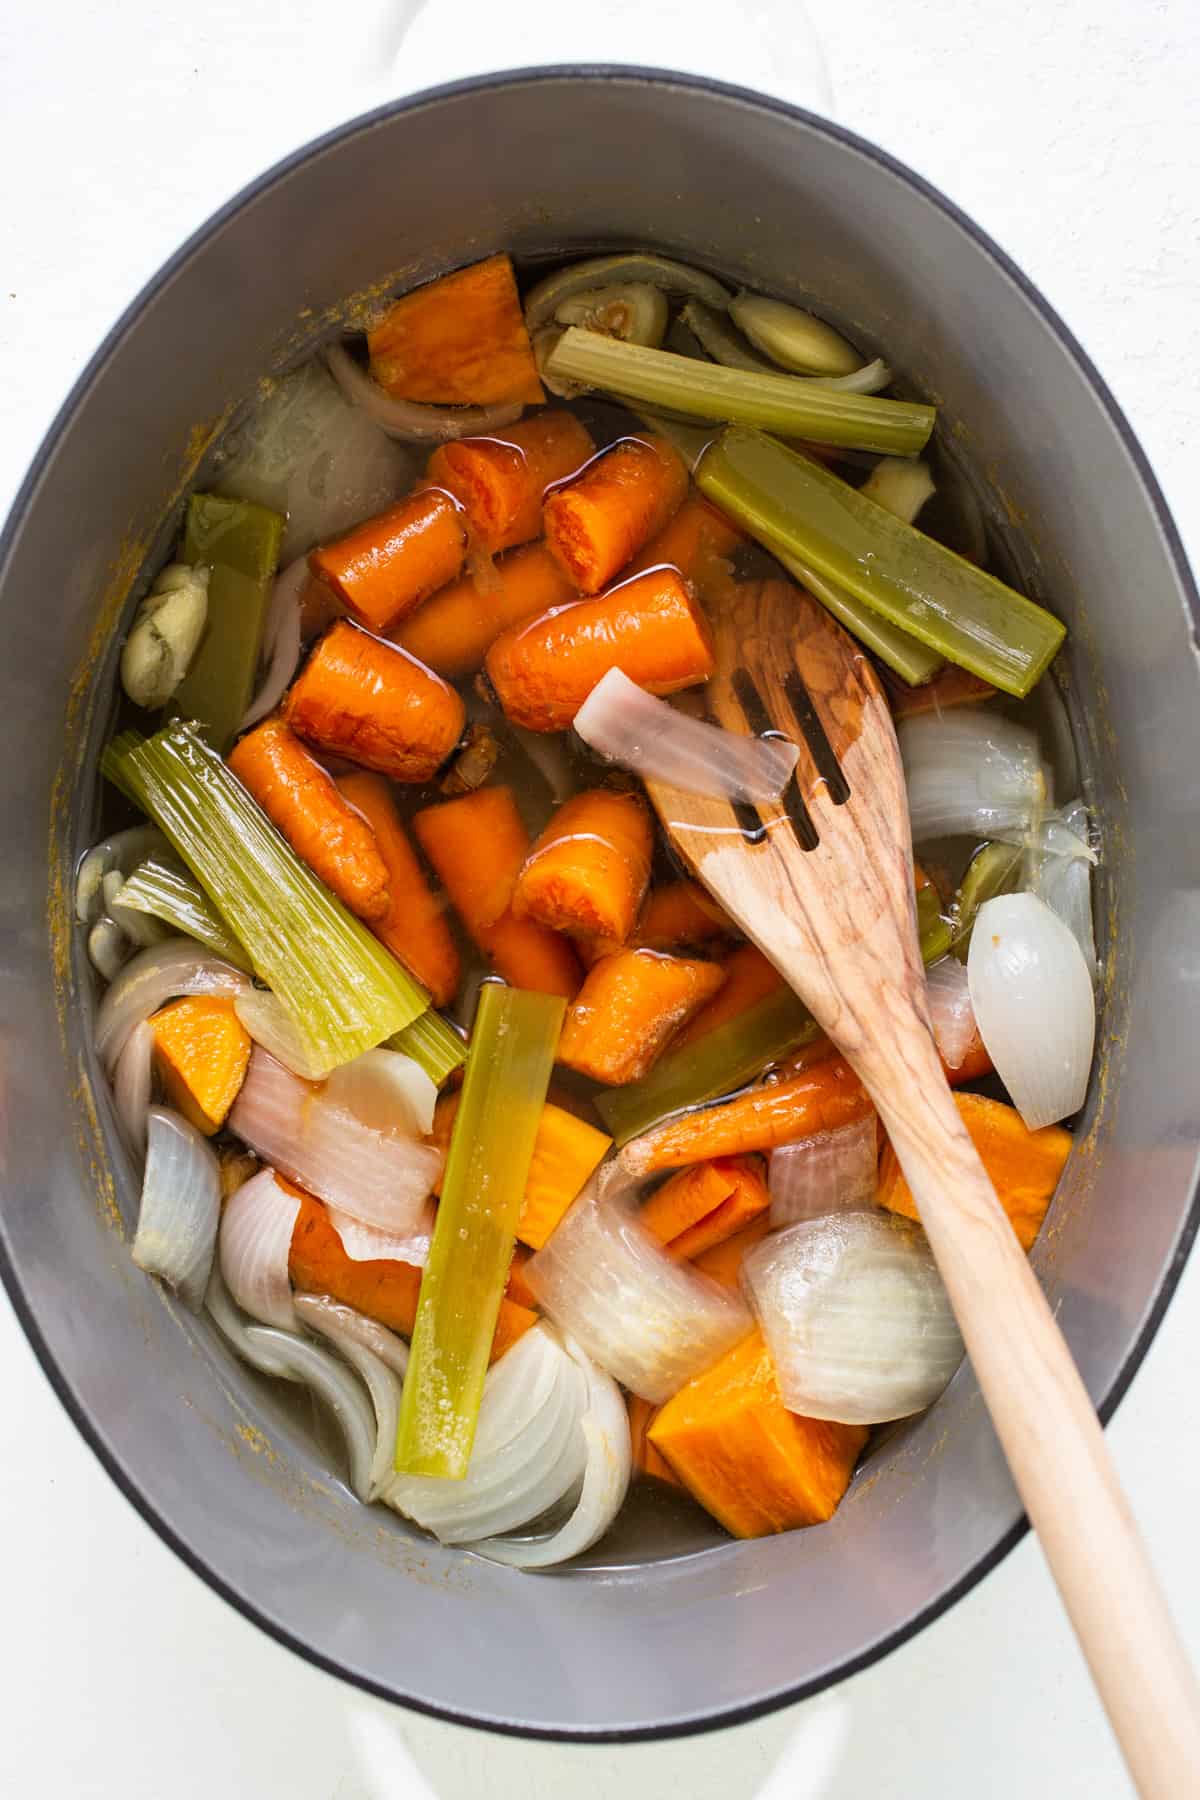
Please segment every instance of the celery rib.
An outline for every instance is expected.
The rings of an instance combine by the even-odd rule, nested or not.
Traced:
[[[480,993],[460,1102],[455,1117],[432,1245],[423,1276],[398,1428],[395,1465],[402,1473],[462,1480],[467,1471],[497,1317],[515,1243],[516,1229],[565,1009],[563,999],[488,982]]]
[[[195,939],[235,966],[251,972],[251,961],[244,947],[224,922],[200,885],[186,868],[172,858],[151,856],[138,866],[123,885],[120,894],[120,904],[157,918],[179,931]]]
[[[451,1073],[465,1061],[467,1050],[466,1042],[438,1012],[430,1008],[388,1040],[387,1047],[409,1057],[418,1063],[439,1088]]]
[[[198,653],[168,708],[172,717],[200,720],[215,747],[223,751],[236,733],[253,694],[268,603],[271,596],[285,522],[282,515],[256,503],[209,494],[191,495],[181,555],[184,561],[209,566],[208,619]]]

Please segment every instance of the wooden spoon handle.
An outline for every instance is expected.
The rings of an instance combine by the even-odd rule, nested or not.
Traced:
[[[889,1081],[876,1098],[951,1299],[975,1372],[1024,1504],[1038,1536],[1138,1791],[1157,1800],[1200,1794],[1200,1693],[1109,1455],[1097,1416],[1054,1317],[989,1181],[930,1050],[928,1071],[911,1070],[902,1090]]]

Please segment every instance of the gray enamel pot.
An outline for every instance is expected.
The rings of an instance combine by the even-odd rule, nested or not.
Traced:
[[[878,1657],[950,1606],[1015,1544],[1024,1521],[968,1367],[930,1413],[877,1450],[829,1526],[736,1545],[684,1510],[640,1511],[580,1569],[525,1577],[421,1540],[387,1512],[359,1507],[287,1398],[234,1363],[204,1323],[180,1312],[131,1266],[127,1241],[137,1195],[89,1045],[94,996],[70,919],[71,869],[95,829],[96,757],[108,722],[117,626],[140,568],[167,546],[183,490],[217,420],[318,337],[349,296],[430,276],[505,246],[532,258],[642,242],[784,295],[812,296],[863,345],[884,347],[909,386],[939,403],[942,434],[979,476],[995,527],[1027,586],[1069,622],[1068,694],[1085,788],[1103,823],[1103,1048],[1069,1168],[1033,1258],[1097,1406],[1110,1415],[1161,1319],[1195,1229],[1200,1091],[1195,1080],[1196,992],[1200,977],[1200,689],[1194,643],[1196,596],[1160,493],[1127,424],[1069,332],[994,245],[928,186],[848,132],[753,94],[668,74],[561,68],[472,82],[396,104],[333,133],[263,177],[211,221],[152,282],[105,342],[54,424],[8,522],[0,563],[7,652],[0,669],[5,868],[0,909],[4,1281],[52,1383],[114,1480],[186,1562],[278,1641],[369,1690],[454,1719],[510,1731],[591,1738],[653,1736],[726,1723],[814,1691]]]

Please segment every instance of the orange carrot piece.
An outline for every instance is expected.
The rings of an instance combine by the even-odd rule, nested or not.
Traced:
[[[352,912],[372,924],[387,916],[390,904],[387,869],[370,826],[340,794],[331,778],[282,719],[272,716],[239,740],[228,758],[228,766],[291,845],[294,851]]]
[[[682,879],[652,890],[638,923],[634,939],[636,946],[661,950],[674,950],[684,947],[710,948],[737,935],[737,927],[713,898],[696,883]],[[688,1028],[692,1036],[696,1035],[693,1027]]]
[[[293,1286],[300,1291],[328,1295],[408,1338],[414,1329],[421,1281],[421,1269],[394,1259],[358,1261],[349,1258],[323,1204],[277,1175],[282,1185],[302,1199],[289,1252],[289,1272]],[[490,1357],[493,1362],[536,1321],[536,1313],[512,1300],[503,1299]]]
[[[672,1046],[673,1050],[694,1042],[716,1027],[746,1011],[784,986],[783,977],[756,946],[747,943],[734,950],[724,961],[726,980],[718,994],[679,1034]]]
[[[993,1072],[993,1064],[977,1028],[960,1063],[954,1070],[943,1064],[949,1085],[955,1088],[979,1079]]]
[[[497,785],[420,811],[413,819],[414,832],[470,936],[491,961],[494,970],[513,985],[570,997],[577,991],[582,974],[574,951],[563,937],[530,919],[514,919],[509,906],[517,876],[529,850],[529,839],[510,789]]]
[[[309,553],[309,566],[314,575],[325,581],[359,623],[376,632],[386,632],[429,596],[460,573],[466,553],[467,539],[461,512],[450,496],[434,490],[414,493],[340,538]]]
[[[169,1003],[151,1018],[156,1066],[171,1105],[205,1136],[212,1136],[221,1128],[242,1084],[250,1058],[251,1041],[229,998],[197,994]]]
[[[492,555],[542,536],[542,505],[547,488],[570,476],[593,456],[594,446],[589,432],[573,414],[563,409],[544,411],[486,438],[465,438],[438,448],[430,457],[426,472],[427,482],[448,492],[460,505],[475,545]],[[562,575],[572,596],[575,585]]]
[[[997,691],[981,678],[955,665],[947,664],[930,682],[913,688],[890,670],[883,670],[885,686],[891,702],[893,716],[897,721],[923,713],[943,710],[960,704],[975,703],[988,699]]]
[[[771,1228],[769,1214],[764,1211],[741,1230],[710,1247],[691,1259],[696,1270],[723,1286],[739,1291],[741,1268],[746,1254],[767,1235]]]
[[[692,491],[665,527],[636,555],[624,573],[630,576],[663,565],[675,567],[706,601],[716,604],[726,597],[732,584],[732,557],[739,544],[745,541],[736,527],[704,498]]]
[[[450,754],[462,735],[466,715],[461,698],[445,681],[404,652],[343,620],[335,623],[323,637],[285,700],[285,716],[296,733],[318,748],[406,783],[426,782]]]
[[[844,1494],[867,1435],[865,1428],[803,1418],[784,1409],[770,1356],[760,1331],[754,1331],[707,1371],[689,1383],[661,1408],[648,1429],[649,1440],[666,1458],[689,1491],[732,1535],[746,1539],[829,1520]]]
[[[386,915],[371,925],[376,935],[429,991],[435,1006],[445,1006],[453,999],[461,982],[461,962],[441,902],[432,890],[401,821],[388,782],[380,775],[355,771],[335,780],[340,793],[368,822],[387,870],[390,905]]]
[[[516,1233],[521,1242],[536,1251],[544,1246],[609,1149],[613,1140],[590,1124],[552,1102],[546,1102],[539,1120]],[[447,1151],[459,1097],[455,1092],[441,1096],[434,1112],[433,1141]]]
[[[593,460],[575,479],[553,491],[542,509],[547,544],[582,594],[596,595],[624,569],[632,557],[660,532],[681,505],[688,489],[688,473],[676,450],[661,437],[625,438]]]
[[[654,836],[648,807],[639,795],[599,787],[575,794],[556,811],[534,844],[517,879],[512,904],[515,917],[530,917],[559,931],[588,938],[602,937],[621,946],[632,930],[648,884]]]
[[[440,404],[486,405],[507,402],[540,405],[544,395],[526,328],[510,257],[499,254],[440,278],[399,298],[368,336],[371,374],[388,393],[402,399]]]
[[[621,1157],[629,1173],[640,1176],[702,1160],[765,1150],[818,1131],[831,1130],[870,1115],[873,1106],[859,1081],[841,1056],[831,1056],[817,1066],[786,1080],[767,1082],[735,1098],[670,1119],[625,1146]]]
[[[1012,1106],[978,1095],[956,1092],[954,1101],[1023,1249],[1029,1250],[1037,1237],[1073,1143],[1071,1134],[1057,1125],[1030,1131]],[[893,1212],[914,1220],[920,1215],[890,1142],[881,1157],[878,1202]]]
[[[720,1164],[705,1162],[686,1168],[673,1175],[642,1204],[638,1212],[638,1222],[664,1247],[723,1204],[734,1192],[736,1183]]]
[[[626,1398],[629,1418],[633,1471],[634,1479],[650,1477],[682,1489],[683,1485],[670,1466],[647,1437],[647,1431],[658,1410],[654,1404],[630,1393]]]
[[[406,619],[392,641],[440,675],[453,680],[473,673],[482,666],[486,653],[501,632],[575,599],[574,590],[542,542],[535,542],[509,552],[495,564],[495,586],[485,589],[470,574],[448,584]]]
[[[592,967],[566,1017],[558,1049],[558,1060],[595,1079],[616,1086],[644,1077],[674,1034],[719,988],[725,976],[717,964],[673,957],[649,950],[625,950],[603,959]],[[700,1161],[702,1155],[681,1160]]]
[[[611,668],[620,668],[629,678],[655,695],[669,695],[707,679],[715,665],[710,627],[689,588],[675,570],[648,571],[594,599],[551,610],[533,620],[503,631],[488,651],[484,665],[503,710],[514,723],[536,731],[566,730],[593,688]]]
[[[733,1192],[719,1206],[676,1236],[665,1248],[674,1261],[690,1261],[732,1237],[757,1218],[767,1214],[771,1202],[762,1159],[756,1156],[721,1159],[715,1165],[733,1184]]]
[[[532,1311],[536,1311],[538,1307],[537,1299],[527,1282],[524,1271],[534,1252],[519,1241],[515,1246],[504,1295],[511,1301]]]

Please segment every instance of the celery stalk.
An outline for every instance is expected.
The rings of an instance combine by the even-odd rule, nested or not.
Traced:
[[[797,559],[777,550],[776,557],[800,585],[817,600],[854,636],[911,686],[925,685],[944,665],[944,657],[895,625],[844,589],[828,581]]]
[[[940,897],[935,887],[930,883],[916,893],[916,907],[918,934],[922,960],[927,966],[949,953],[953,939],[953,926],[942,914]]]
[[[187,563],[207,565],[211,571],[208,590],[208,616],[203,638],[188,673],[171,701],[170,712],[175,717],[200,720],[214,746],[224,751],[235,734],[252,698],[260,655],[265,617],[276,571],[284,521],[281,515],[253,502],[195,493],[190,499],[181,557]]]
[[[392,1037],[428,1009],[428,994],[303,864],[193,724],[174,723],[147,739],[128,731],[109,744],[102,757],[102,772],[156,822],[247,951],[254,973],[272,989],[301,1032],[315,1067],[327,1071]]]
[[[1024,697],[1043,674],[1063,641],[1066,628],[1053,615],[895,516],[815,463],[760,432],[736,428],[725,431],[703,458],[695,478],[705,495],[771,550],[798,560],[943,656],[1013,696]]]
[[[436,1085],[441,1086],[451,1072],[463,1063],[467,1054],[467,1044],[437,1011],[431,1008],[389,1039],[386,1047],[406,1055],[418,1063]]]
[[[1012,891],[1020,875],[1024,852],[1021,847],[999,842],[988,842],[977,851],[965,872],[958,894],[953,941],[953,952],[962,962],[966,961],[976,916],[983,903],[1000,894]]]
[[[195,939],[235,966],[250,972],[250,959],[245,949],[223,920],[200,885],[186,868],[171,856],[150,856],[136,868],[123,885],[120,894],[120,904],[162,920],[176,930]]]
[[[900,455],[915,454],[925,446],[934,425],[934,407],[879,398],[827,387],[809,378],[778,372],[761,373],[702,362],[674,353],[626,343],[575,327],[567,329],[547,361],[548,375],[570,379],[623,396],[634,402],[698,418],[754,426],[825,444]]]
[[[461,1097],[454,1122],[430,1256],[423,1275],[397,1435],[396,1468],[405,1473],[461,1480],[467,1473],[493,1335],[515,1242],[516,1228],[565,1008],[563,999],[488,983],[481,990]]]

